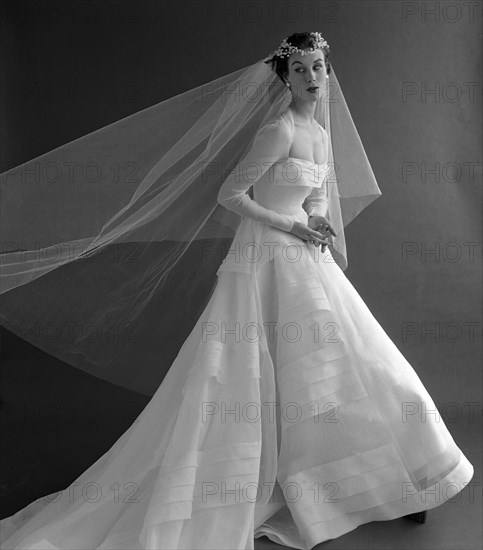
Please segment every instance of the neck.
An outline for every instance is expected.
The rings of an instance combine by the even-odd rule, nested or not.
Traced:
[[[293,99],[289,107],[298,117],[309,124],[314,122],[314,116],[316,104],[315,102],[299,102]]]

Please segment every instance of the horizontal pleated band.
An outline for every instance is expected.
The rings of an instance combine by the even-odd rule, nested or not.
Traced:
[[[323,342],[318,349],[311,351],[284,364],[279,364],[277,371],[279,377],[294,375],[299,376],[301,372],[309,372],[318,367],[323,367],[323,371],[318,374],[313,374],[314,378],[332,377],[343,371],[348,369],[350,366],[346,348],[342,340],[335,342]],[[346,358],[346,361],[339,361],[335,364],[334,360]]]
[[[258,341],[250,342],[245,340],[237,342],[222,342],[215,340],[200,343],[195,360],[189,370],[187,383],[194,384],[198,381],[204,381],[214,376],[219,384],[232,384],[261,377],[260,366],[262,354],[260,350],[261,345]],[[185,387],[183,387],[182,392],[184,396]]]
[[[163,464],[160,469],[153,496],[149,504],[149,511],[144,525],[189,518],[195,509],[208,508],[235,504],[250,500],[253,486],[259,479],[261,441],[240,443],[202,451],[186,451],[180,456],[177,464]]]

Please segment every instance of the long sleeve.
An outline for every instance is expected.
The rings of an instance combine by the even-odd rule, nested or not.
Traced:
[[[266,125],[258,132],[248,153],[226,179],[219,190],[218,202],[226,208],[241,215],[288,232],[292,229],[294,222],[293,218],[262,206],[250,197],[247,192],[254,183],[261,178],[266,171],[276,162],[287,155],[290,147],[290,138],[280,119]]]
[[[324,184],[319,188],[314,188],[310,194],[306,198],[302,206],[309,216],[326,216],[328,208],[328,199],[326,191],[326,185]]]

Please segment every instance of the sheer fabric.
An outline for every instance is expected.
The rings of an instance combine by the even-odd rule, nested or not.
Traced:
[[[392,519],[439,506],[462,490],[473,476],[473,467],[457,446],[441,418],[422,414],[421,409],[437,410],[420,379],[378,323],[330,254],[299,241],[283,230],[247,216],[242,221],[227,256],[218,269],[215,290],[159,388],[136,421],[100,459],[62,492],[45,497],[1,522],[2,548],[21,550],[73,548],[84,549],[254,549],[254,538],[264,535],[281,544],[306,550],[321,542],[341,535],[366,522]],[[303,178],[291,183],[277,177],[270,181],[261,179],[254,184],[254,196],[263,191],[266,208],[304,222],[308,215],[300,204],[314,191]],[[404,412],[404,403],[418,404]]]
[[[289,156],[294,134],[294,122],[292,110],[288,108],[279,118],[263,127],[256,136],[251,150],[239,164],[237,169],[224,182],[218,195],[218,202],[227,208],[237,213],[288,232],[292,229],[294,218],[263,206],[265,200],[260,194],[265,187],[258,186],[257,200],[252,200],[247,193],[250,187],[259,181],[273,181],[275,177],[281,186],[289,187],[286,192],[291,193],[295,183],[314,188],[305,201],[304,207],[309,215],[326,215],[328,205],[327,186],[328,174],[330,169],[328,157],[328,136],[319,124],[318,128],[324,136],[324,147],[321,151],[321,162],[313,162],[309,159],[296,159]],[[282,187],[279,192],[285,192]],[[239,173],[244,175],[240,178]]]
[[[415,372],[379,325],[342,271],[347,265],[343,228],[380,193],[333,71],[325,98],[317,104],[316,115],[324,144],[314,161],[290,156],[294,128],[286,90],[263,62],[161,103],[2,174],[2,201],[8,216],[2,219],[2,324],[47,351],[92,374],[153,396],[139,417],[105,454],[63,491],[41,498],[0,523],[0,538],[3,549],[254,549],[254,538],[265,534],[275,541],[303,550],[341,535],[368,521],[391,519],[440,505],[463,489],[473,476],[473,467],[455,443],[442,420],[409,410],[402,421],[401,406],[413,402],[435,411],[435,405]],[[337,240],[324,253],[287,232],[296,220],[306,224],[310,213],[326,213],[337,233]],[[114,162],[134,161],[139,177],[110,181]],[[182,334],[177,356],[166,358],[165,343]],[[121,330],[134,325],[133,338],[114,338]],[[96,178],[84,170],[93,162],[101,163]],[[80,178],[56,167],[82,167]],[[215,248],[221,243],[229,245],[220,258]]]
[[[245,208],[263,213],[263,206],[239,195],[228,210],[217,201],[220,190],[233,171],[239,171],[240,189],[248,189],[256,171],[268,170],[267,162],[281,160],[276,157],[283,149],[277,138],[288,140],[287,131],[276,134],[272,125],[288,107],[292,94],[263,60],[150,107],[38,157],[0,175],[1,195],[1,223],[0,288],[2,295],[1,325],[44,351],[92,375],[152,397],[175,357],[165,350],[180,347],[212,293],[217,269],[231,245]],[[331,172],[327,182],[327,214],[338,235],[331,247],[334,260],[345,270],[348,261],[343,227],[381,194],[332,66],[330,77],[314,112],[315,120],[327,134],[328,164],[309,168]],[[252,147],[256,136],[257,167],[238,169],[238,164]],[[288,217],[274,211],[265,221],[289,229]],[[321,199],[315,190],[308,203],[315,209]],[[296,177],[294,164],[287,172],[287,177]],[[322,150],[317,161],[327,158]]]

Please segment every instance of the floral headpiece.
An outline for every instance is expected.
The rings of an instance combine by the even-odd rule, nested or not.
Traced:
[[[273,52],[268,56],[264,60],[265,64],[271,61],[276,57],[287,57],[294,53],[299,53],[302,55],[306,55],[314,53],[317,49],[322,48],[328,45],[327,41],[323,38],[320,32],[309,32],[311,37],[315,38],[315,43],[313,49],[301,49],[288,43],[287,40],[288,37],[284,38],[278,49]]]

